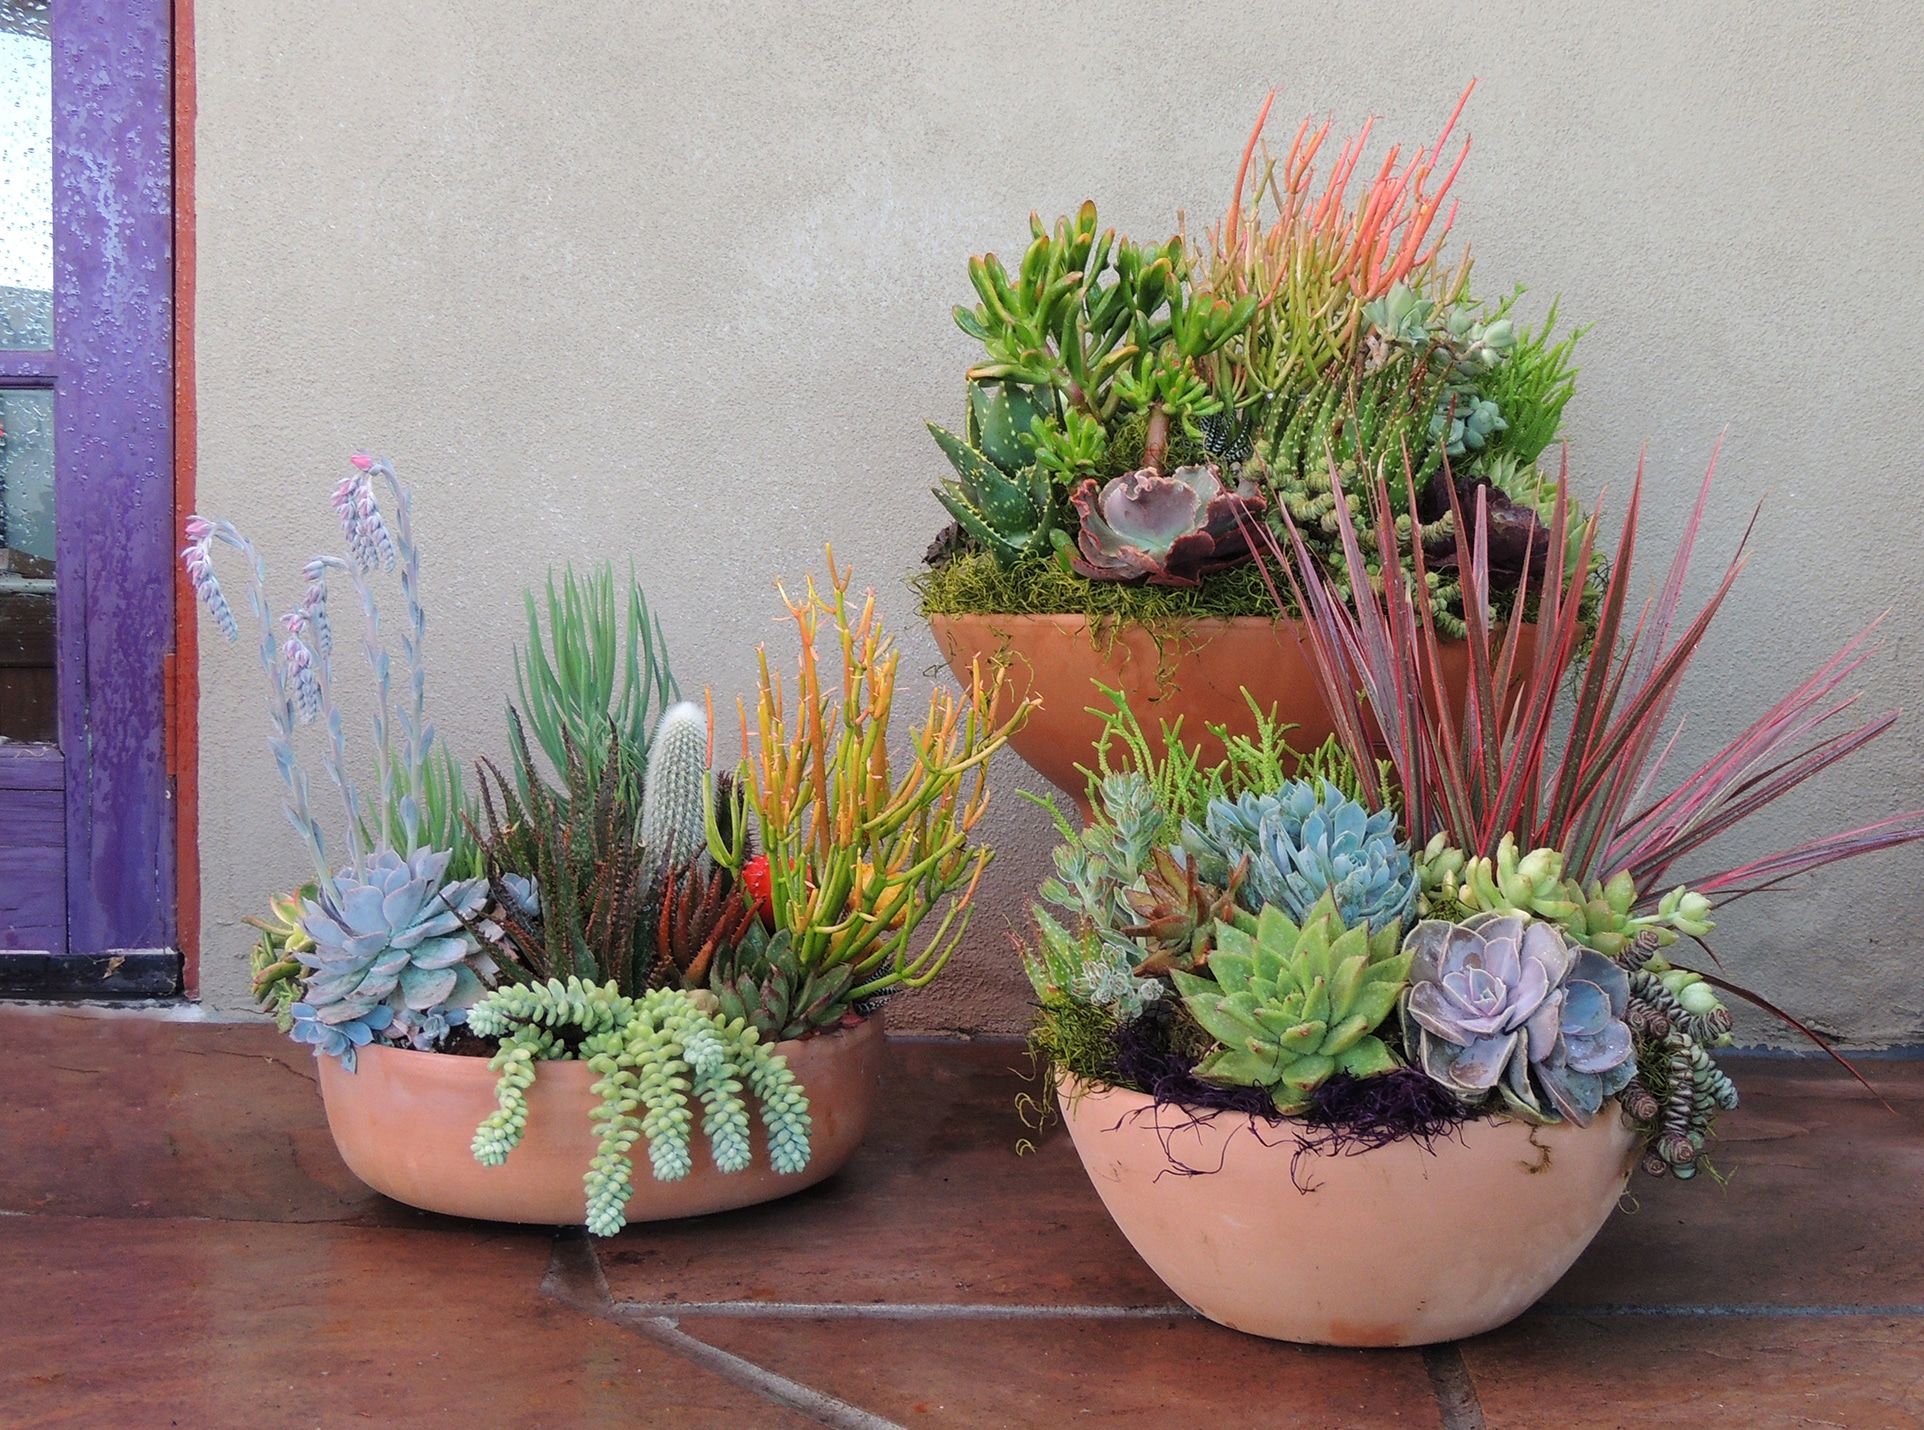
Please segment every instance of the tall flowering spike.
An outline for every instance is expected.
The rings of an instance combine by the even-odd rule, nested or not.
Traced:
[[[296,637],[291,637],[283,643],[282,652],[290,673],[293,697],[303,724],[312,723],[321,711],[321,695],[317,678],[312,668],[311,658],[305,644]]]
[[[206,606],[225,636],[232,642],[238,638],[238,623],[222,591],[213,567],[212,552],[215,525],[204,518],[194,515],[185,523],[189,544],[180,554],[197,596]]]
[[[349,476],[341,481],[334,492],[331,500],[341,524],[349,554],[354,563],[362,570],[371,570],[378,562],[378,552],[366,533],[358,502],[360,479]]]
[[[331,625],[327,613],[327,591],[324,579],[317,575],[310,578],[312,582],[305,593],[301,609],[311,626],[315,648],[324,660],[330,658],[332,653]]]
[[[363,475],[358,484],[356,503],[362,531],[383,569],[392,570],[398,559],[398,553],[382,517],[371,482]]]

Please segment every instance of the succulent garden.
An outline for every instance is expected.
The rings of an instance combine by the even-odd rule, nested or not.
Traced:
[[[1742,564],[1739,551],[1703,610],[1686,619],[1679,607],[1709,478],[1658,596],[1638,614],[1627,609],[1642,483],[1633,489],[1610,573],[1594,606],[1584,600],[1600,519],[1578,523],[1575,560],[1518,580],[1536,621],[1493,625],[1496,537],[1487,498],[1451,511],[1472,676],[1462,701],[1448,695],[1425,534],[1403,531],[1379,474],[1373,510],[1379,552],[1406,543],[1410,575],[1376,581],[1351,505],[1335,505],[1341,560],[1329,564],[1290,516],[1282,540],[1258,536],[1260,569],[1299,612],[1338,734],[1304,759],[1288,749],[1287,731],[1259,718],[1254,737],[1219,730],[1228,758],[1210,769],[1174,729],[1160,754],[1124,703],[1115,703],[1091,778],[1095,821],[1062,829],[1026,964],[1039,1006],[1033,1046],[1074,1089],[1127,1088],[1176,1107],[1293,1118],[1304,1147],[1366,1147],[1438,1134],[1484,1116],[1581,1127],[1620,1112],[1642,1131],[1646,1171],[1688,1179],[1706,1165],[1716,1118],[1738,1095],[1714,1060],[1734,1026],[1726,997],[1759,999],[1724,979],[1708,941],[1718,905],[1841,859],[1924,837],[1924,813],[1903,816],[1675,883],[1675,867],[1742,819],[1891,727],[1893,714],[1854,729],[1831,729],[1855,698],[1837,692],[1863,659],[1865,632],[1692,774],[1666,782],[1670,714],[1681,679]],[[1553,551],[1565,548],[1574,516],[1559,477],[1547,529]]]
[[[1491,594],[1508,604],[1526,572],[1540,585],[1555,487],[1538,469],[1576,387],[1572,354],[1581,330],[1557,335],[1554,303],[1533,327],[1519,321],[1520,291],[1491,302],[1472,293],[1469,250],[1448,264],[1441,253],[1456,213],[1448,195],[1469,147],[1447,154],[1463,101],[1434,143],[1406,159],[1394,148],[1370,181],[1356,178],[1370,126],[1329,155],[1330,125],[1303,124],[1281,157],[1263,148],[1267,101],[1242,156],[1228,209],[1199,242],[1186,233],[1144,245],[1101,228],[1093,202],[1049,227],[1032,215],[1031,242],[1013,269],[991,253],[969,261],[977,305],[955,309],[955,323],[984,350],[968,373],[962,433],[929,424],[954,473],[934,492],[953,520],[931,546],[920,586],[925,614],[1070,614],[1143,623],[1195,615],[1274,616],[1275,604],[1253,563],[1258,528],[1281,540],[1290,528],[1345,581],[1336,505],[1347,504],[1373,582],[1393,560],[1410,576],[1413,540],[1429,557],[1422,578],[1434,621],[1452,636],[1464,633],[1453,511],[1481,499],[1489,512]],[[1397,541],[1377,543],[1379,489]]]
[[[738,702],[740,758],[716,771],[712,710],[682,699],[660,628],[635,581],[570,573],[527,600],[527,644],[518,651],[504,762],[481,758],[472,788],[426,714],[426,628],[410,495],[384,460],[358,456],[334,497],[346,551],[308,563],[298,604],[274,616],[262,557],[229,522],[192,518],[183,559],[199,596],[230,640],[242,630],[214,568],[217,547],[239,554],[258,643],[286,812],[312,861],[312,881],[272,903],[254,954],[254,992],[293,1037],[352,1072],[371,1046],[490,1058],[498,1105],[472,1131],[472,1157],[489,1167],[511,1159],[529,1124],[528,1094],[546,1064],[579,1061],[594,1070],[596,1155],[581,1171],[590,1230],[613,1235],[634,1191],[631,1149],[642,1140],[656,1180],[683,1179],[693,1166],[696,1105],[714,1166],[739,1173],[753,1158],[747,1095],[757,1103],[771,1167],[797,1173],[811,1161],[811,1106],[782,1049],[865,1022],[895,992],[935,980],[963,937],[990,850],[971,838],[988,805],[987,764],[1030,707],[1005,698],[1000,678],[978,677],[962,693],[938,687],[906,736],[914,758],[898,768],[889,749],[900,656],[868,597],[852,597],[846,568],[784,600],[798,649],[791,676],[763,649],[757,698]],[[347,678],[335,628],[352,620],[373,685],[371,761],[357,762],[346,735],[337,682]],[[376,587],[398,577],[402,616],[386,627]],[[311,779],[299,745],[313,740],[331,793]]]

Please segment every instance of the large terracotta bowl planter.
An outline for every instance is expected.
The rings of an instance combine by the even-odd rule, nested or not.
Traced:
[[[544,1062],[527,1094],[529,1120],[521,1143],[499,1167],[484,1167],[469,1150],[475,1129],[495,1106],[495,1077],[486,1060],[373,1045],[358,1050],[358,1071],[347,1073],[332,1057],[317,1060],[330,1129],[347,1167],[373,1189],[406,1204],[434,1212],[486,1220],[559,1225],[583,1223],[586,1212],[583,1178],[599,1141],[589,1114],[599,1101],[590,1088],[598,1075],[583,1062]],[[680,1181],[663,1183],[650,1176],[644,1142],[636,1144],[634,1190],[625,1212],[630,1223],[699,1215],[777,1199],[826,1179],[845,1164],[866,1135],[877,1095],[884,1046],[880,1013],[857,1026],[807,1040],[776,1045],[807,1094],[812,1125],[810,1163],[799,1173],[778,1176],[770,1167],[758,1107],[751,1102],[753,1164],[743,1172],[726,1175],[716,1170],[696,1121],[692,1171]]]
[[[972,661],[1006,662],[1013,696],[1039,695],[1042,703],[1010,741],[1020,757],[1075,802],[1087,821],[1086,781],[1076,766],[1093,766],[1093,748],[1104,727],[1092,708],[1107,705],[1092,681],[1126,691],[1130,705],[1159,754],[1162,724],[1182,716],[1184,741],[1203,743],[1205,763],[1217,763],[1225,752],[1206,727],[1223,724],[1233,733],[1254,734],[1255,724],[1244,687],[1264,711],[1276,708],[1280,721],[1298,727],[1287,736],[1295,749],[1307,754],[1334,733],[1334,724],[1319,691],[1307,647],[1298,641],[1299,621],[1258,617],[1195,621],[1158,635],[1134,624],[1093,629],[1087,618],[1071,615],[929,615],[930,626],[950,667],[966,682]],[[1460,708],[1468,675],[1468,645],[1455,641],[1444,648],[1445,678]]]
[[[1113,1218],[1140,1255],[1177,1295],[1207,1318],[1251,1334],[1296,1342],[1351,1346],[1409,1346],[1473,1336],[1510,1321],[1541,1297],[1575,1261],[1616,1206],[1634,1161],[1637,1137],[1612,1104],[1587,1128],[1479,1120],[1428,1150],[1408,1140],[1353,1155],[1305,1155],[1291,1168],[1298,1147],[1287,1130],[1234,1113],[1190,1115],[1133,1091],[1086,1088],[1066,1078],[1059,1094],[1063,1115],[1088,1174]],[[1201,1175],[1173,1173],[1171,1157]]]

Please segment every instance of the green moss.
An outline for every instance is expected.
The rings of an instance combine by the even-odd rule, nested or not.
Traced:
[[[1074,614],[1096,621],[1115,621],[1155,628],[1191,619],[1278,615],[1276,601],[1255,563],[1205,576],[1197,588],[1172,588],[1122,582],[1094,581],[1064,570],[1052,560],[1032,560],[1003,570],[987,552],[971,551],[957,556],[941,567],[919,573],[910,580],[920,596],[922,614]],[[1287,599],[1287,581],[1278,581],[1278,591]]]
[[[1063,1069],[1085,1083],[1110,1086],[1129,1086],[1121,1078],[1115,1064],[1117,1020],[1108,1010],[1071,998],[1051,996],[1040,1004],[1029,1038],[1030,1049],[1044,1069]]]

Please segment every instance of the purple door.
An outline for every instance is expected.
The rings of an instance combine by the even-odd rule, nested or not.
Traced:
[[[171,789],[165,771],[163,666],[172,644],[173,486],[171,28],[163,0],[0,0],[0,995],[54,996],[171,993],[177,986]]]

